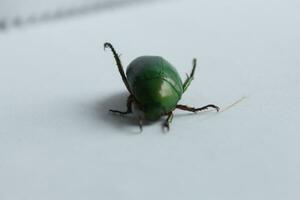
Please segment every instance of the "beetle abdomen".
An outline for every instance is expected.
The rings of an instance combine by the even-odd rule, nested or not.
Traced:
[[[147,117],[154,120],[164,114],[174,109],[177,103],[180,99],[183,92],[182,82],[175,68],[169,63],[161,57],[153,56],[144,56],[138,58],[131,62],[127,69],[126,73],[129,85],[132,92],[138,102],[143,108],[146,114],[152,113]]]

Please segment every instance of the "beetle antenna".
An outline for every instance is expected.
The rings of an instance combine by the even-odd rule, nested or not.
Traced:
[[[220,110],[220,112],[223,112],[231,108],[241,102],[247,98],[248,97],[244,96],[242,97],[236,101],[231,104]]]
[[[112,52],[116,62],[119,72],[126,87],[129,92],[129,93],[133,94],[132,93],[129,86],[128,81],[126,76],[118,54],[116,52],[114,48],[111,43],[106,42],[105,44],[104,42],[104,51],[107,47],[108,49],[109,47]]]

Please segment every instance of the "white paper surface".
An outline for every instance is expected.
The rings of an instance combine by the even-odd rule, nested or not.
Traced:
[[[299,1],[203,1],[189,0],[139,5],[113,11],[13,30],[0,33],[0,200],[23,199],[128,199],[133,200],[174,199],[226,199],[230,200],[263,199],[299,199],[300,174],[299,143],[299,101],[300,27]],[[161,129],[161,121],[144,127],[141,135],[136,121],[111,115],[106,111],[111,108],[125,109],[127,94],[110,51],[103,52],[103,44],[106,40],[112,42],[119,53],[125,65],[139,55],[161,55],[175,65],[183,78],[190,71],[192,57],[199,58],[194,81],[179,103],[198,106],[214,103],[224,108],[244,95],[247,99],[223,113],[206,112],[195,115],[176,111],[169,134],[164,134]]]

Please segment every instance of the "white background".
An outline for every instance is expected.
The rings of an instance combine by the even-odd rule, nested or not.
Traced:
[[[216,0],[208,1],[187,0],[183,1],[170,1],[142,4],[79,17],[0,32],[0,200],[20,199],[25,200],[52,199],[120,199],[124,200],[183,199],[226,199],[231,200],[264,199],[300,199],[300,175],[300,130],[299,121],[300,25],[299,1],[260,0],[244,1],[233,0],[227,1]],[[161,129],[161,121],[144,127],[144,131],[140,135],[136,120],[111,115],[106,111],[111,108],[124,109],[127,94],[110,52],[104,52],[102,44],[109,40],[121,54],[124,66],[139,55],[161,55],[175,65],[182,76],[191,69],[191,61],[193,57],[199,58],[195,79],[180,103],[197,106],[215,103],[223,108],[243,96],[248,97],[236,106],[218,114],[211,112],[192,114],[176,111],[170,132],[166,134]]]

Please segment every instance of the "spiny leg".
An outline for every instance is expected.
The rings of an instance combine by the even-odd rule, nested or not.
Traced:
[[[205,110],[209,108],[213,108],[216,109],[217,112],[219,112],[220,108],[218,106],[211,104],[198,108],[190,107],[186,105],[181,105],[179,104],[175,107],[178,109],[180,109],[186,111],[193,112],[197,112]]]
[[[104,49],[109,48],[110,48],[112,52],[114,57],[119,71],[121,75],[123,81],[127,89],[130,93],[131,95],[132,93],[130,89],[126,75],[125,75],[123,67],[120,60],[119,56],[116,52],[114,48],[111,43],[106,42],[104,45]]]
[[[132,104],[134,101],[133,95],[130,95],[127,100],[127,109],[126,111],[122,111],[114,110],[110,109],[109,111],[113,113],[117,113],[123,115],[129,114],[132,113]]]
[[[163,125],[163,127],[167,129],[168,132],[170,128],[170,123],[172,122],[173,116],[173,112],[170,112],[167,114],[168,116]]]
[[[189,76],[187,73],[187,77],[184,83],[183,84],[183,92],[185,92],[191,83],[194,78],[194,75],[197,63],[197,61],[194,57],[193,61],[193,65],[192,70]]]

